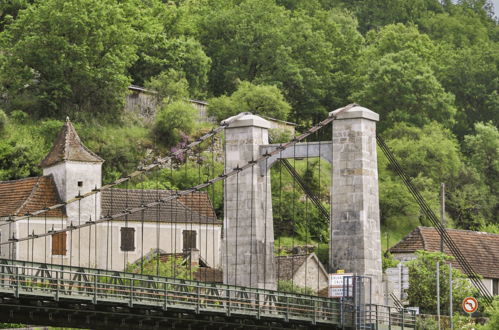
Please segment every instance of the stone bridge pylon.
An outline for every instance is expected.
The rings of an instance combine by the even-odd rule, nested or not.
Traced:
[[[273,252],[274,240],[270,176],[268,172],[273,163],[280,157],[287,158],[321,157],[331,163],[331,214],[329,252],[330,271],[334,272],[342,268],[345,272],[371,277],[371,303],[382,303],[382,275],[377,158],[376,145],[376,123],[379,119],[378,114],[366,108],[355,106],[343,112],[332,111],[336,118],[332,123],[332,141],[305,143],[299,143],[271,157],[265,161],[226,180],[224,222],[225,226],[223,255],[224,275],[224,283],[271,289],[277,288]],[[230,124],[226,129],[226,171],[232,170],[260,157],[267,152],[275,150],[277,146],[268,144],[268,136],[269,122],[258,116],[247,114]]]

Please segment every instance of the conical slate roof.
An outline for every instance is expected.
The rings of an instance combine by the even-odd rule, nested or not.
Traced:
[[[49,154],[44,158],[40,164],[41,168],[45,168],[51,166],[63,161],[97,162],[101,162],[105,161],[87,148],[81,141],[74,127],[67,117],[65,124],[61,129]]]

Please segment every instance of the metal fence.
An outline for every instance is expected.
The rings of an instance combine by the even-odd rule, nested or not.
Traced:
[[[105,303],[121,304],[130,307],[147,307],[190,311],[194,313],[217,313],[229,316],[252,316],[258,319],[264,318],[289,322],[308,322],[312,324],[333,325],[344,328],[371,329],[408,329],[415,328],[415,316],[413,311],[371,304],[357,304],[350,301],[252,288],[177,279],[158,276],[85,268],[0,259],[0,294],[8,294],[16,297],[25,296],[40,297],[40,299],[87,301],[94,304]]]

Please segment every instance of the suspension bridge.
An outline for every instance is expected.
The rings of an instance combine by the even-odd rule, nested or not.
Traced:
[[[410,311],[383,305],[376,142],[377,141],[439,232],[470,278],[486,298],[490,296],[453,242],[383,142],[376,134],[377,113],[353,104],[331,112],[328,117],[302,134],[285,143],[269,144],[269,122],[246,112],[232,117],[186,146],[109,184],[101,185],[101,169],[103,160],[83,145],[69,120],[64,125],[51,151],[41,163],[43,177],[0,183],[0,193],[21,203],[7,203],[4,197],[0,209],[0,316],[3,321],[88,328],[141,328],[202,329],[241,328],[302,329],[315,328],[415,328],[415,315]],[[316,208],[329,229],[329,272],[343,269],[355,275],[345,277],[341,298],[322,297],[321,266],[291,264],[291,272],[303,265],[303,287],[311,289],[305,294],[284,292],[277,287],[282,268],[274,253],[274,217],[289,208],[296,215],[294,202],[279,199],[273,204],[270,168],[280,162],[294,179],[292,188],[279,186],[279,197],[282,191],[301,188],[305,196],[305,227],[311,227],[309,208]],[[324,196],[315,194],[287,159],[308,161],[310,157],[319,157],[330,164],[330,212],[326,212],[322,202]],[[186,173],[194,169],[198,177],[194,185],[176,190],[162,190],[160,171]],[[223,221],[218,220],[207,194],[213,199],[223,198]],[[139,183],[150,175],[156,182],[156,189],[146,189]],[[217,173],[216,161],[223,157],[224,167]],[[223,155],[216,151],[216,143],[223,144]],[[294,228],[294,219],[292,215],[289,224]],[[196,165],[188,169],[189,160]]]

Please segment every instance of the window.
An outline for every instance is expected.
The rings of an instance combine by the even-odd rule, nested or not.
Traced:
[[[188,250],[196,248],[196,231],[184,230],[183,233],[183,250]]]
[[[121,251],[134,251],[135,249],[134,242],[135,228],[127,227],[122,227],[121,230]]]
[[[67,250],[66,249],[66,241],[67,235],[66,231],[61,233],[57,233],[52,235],[52,255],[66,255]]]
[[[499,279],[493,279],[493,295],[499,295]]]
[[[78,187],[82,187],[83,185],[83,181],[78,181],[77,183]]]

